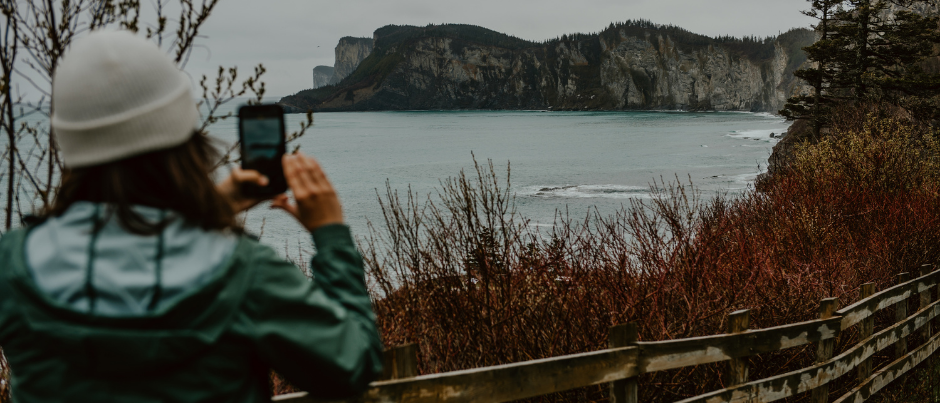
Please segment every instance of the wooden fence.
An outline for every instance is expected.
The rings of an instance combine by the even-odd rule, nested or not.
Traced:
[[[940,315],[940,304],[935,295],[940,276],[940,270],[930,272],[932,265],[923,265],[920,278],[909,280],[906,273],[899,276],[899,284],[876,293],[874,284],[864,284],[861,289],[861,300],[839,310],[836,298],[822,299],[817,320],[763,329],[748,329],[749,310],[730,313],[728,334],[654,342],[638,342],[636,328],[631,324],[611,327],[608,349],[585,353],[451,372],[417,376],[415,344],[387,350],[385,380],[373,382],[364,394],[352,402],[503,402],[549,394],[580,387],[609,383],[611,402],[637,402],[638,385],[636,377],[641,374],[729,360],[726,374],[728,388],[686,399],[681,403],[770,402],[810,391],[812,402],[828,402],[828,385],[837,378],[855,373],[859,384],[834,402],[862,402],[928,358],[936,365],[935,353],[940,345],[940,335],[932,320]],[[817,359],[813,366],[759,380],[749,381],[746,357],[804,345],[817,342]],[[853,326],[859,326],[859,342],[833,358],[836,339],[840,334]],[[894,305],[896,315],[894,324],[875,332],[873,314]],[[873,371],[871,357],[878,352],[891,347],[896,351],[895,360]],[[295,403],[321,402],[301,393],[273,397],[273,401]],[[920,331],[924,344],[914,347],[907,345],[907,336]],[[908,316],[907,307],[910,298],[916,298],[919,309]]]

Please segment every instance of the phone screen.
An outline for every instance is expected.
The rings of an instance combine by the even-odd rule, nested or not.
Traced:
[[[266,196],[281,193],[287,190],[287,186],[281,162],[282,155],[285,151],[283,128],[283,111],[277,106],[264,105],[266,106],[247,106],[240,108],[239,113],[242,168],[256,170],[269,178],[269,185],[262,188],[254,186],[247,186],[245,190],[248,195]]]
[[[279,159],[279,152],[280,137],[282,132],[281,123],[281,119],[277,117],[250,117],[252,118],[241,118],[242,132],[242,140],[245,153],[242,157],[248,165],[260,168],[270,164],[271,161]]]

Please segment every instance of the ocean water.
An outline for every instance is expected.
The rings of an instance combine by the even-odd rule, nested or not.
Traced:
[[[370,219],[378,227],[383,222],[376,192],[384,194],[386,181],[402,194],[410,188],[423,199],[432,197],[441,180],[473,167],[473,158],[484,164],[491,159],[501,182],[505,180],[507,165],[511,165],[511,192],[516,195],[517,212],[531,220],[534,227],[551,225],[557,211],[566,211],[574,218],[582,217],[595,207],[601,214],[611,214],[633,198],[649,198],[649,184],[658,180],[691,182],[707,196],[721,191],[733,195],[747,189],[764,167],[776,140],[769,137],[784,132],[789,123],[771,114],[728,112],[556,112],[534,111],[415,111],[411,112],[358,112],[314,114],[314,125],[296,143],[303,152],[318,159],[340,195],[347,221],[356,236],[366,235]],[[246,227],[282,253],[295,256],[312,248],[306,232],[288,214],[261,205],[246,214]],[[232,118],[210,127],[210,134],[229,144],[237,139],[236,119]],[[296,129],[303,115],[287,115],[288,131]]]
[[[376,193],[384,194],[386,181],[402,194],[409,188],[423,199],[433,196],[442,179],[473,169],[473,158],[484,164],[491,159],[502,182],[505,178],[507,166],[511,166],[511,191],[516,195],[517,211],[535,226],[551,225],[557,211],[566,211],[575,219],[595,208],[602,214],[611,214],[633,198],[649,198],[649,184],[658,180],[691,182],[707,196],[721,191],[732,195],[745,191],[764,168],[776,139],[769,138],[771,133],[781,134],[788,125],[782,118],[768,114],[741,113],[637,112],[445,111],[316,113],[313,126],[297,143],[303,152],[318,159],[340,195],[348,223],[357,235],[366,235],[368,221],[380,227],[383,220]],[[259,207],[249,213],[245,223],[252,232],[263,233],[261,240],[291,254],[310,245],[301,228],[280,212]],[[236,136],[234,122],[226,122],[211,131],[218,137],[232,142]],[[288,128],[296,128],[301,115],[289,115]]]

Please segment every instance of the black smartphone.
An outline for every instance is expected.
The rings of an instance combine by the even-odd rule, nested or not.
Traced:
[[[247,196],[262,197],[268,197],[285,192],[288,187],[283,172],[282,157],[286,151],[285,138],[284,111],[279,105],[247,105],[239,108],[239,134],[242,169],[256,170],[269,178],[268,186],[246,185],[242,190]]]

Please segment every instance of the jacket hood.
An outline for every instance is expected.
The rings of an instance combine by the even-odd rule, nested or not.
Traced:
[[[44,346],[43,353],[60,358],[62,365],[77,364],[97,375],[115,378],[166,370],[206,351],[227,329],[249,283],[243,271],[230,269],[238,258],[237,249],[247,238],[194,228],[172,217],[172,213],[141,207],[136,210],[148,219],[171,218],[170,222],[159,236],[139,236],[127,233],[118,224],[116,219],[108,219],[96,235],[92,230],[95,217],[105,218],[106,206],[89,203],[76,203],[62,217],[52,218],[35,227],[6,234],[3,253],[9,261],[8,269],[0,277],[6,277],[8,288],[0,284],[0,291],[9,291],[16,306],[7,312],[23,319],[9,322],[18,324],[14,332],[29,332],[32,342]]]
[[[144,218],[153,222],[169,219],[169,223],[160,235],[142,236],[128,233],[105,205],[86,202],[73,203],[63,216],[51,218],[29,232],[26,245],[27,262],[32,277],[38,288],[52,299],[77,311],[100,316],[137,316],[166,307],[185,294],[206,284],[231,254],[238,239],[234,235],[207,231],[186,224],[172,212],[137,205],[134,210]],[[98,232],[92,231],[96,220],[106,220]]]

